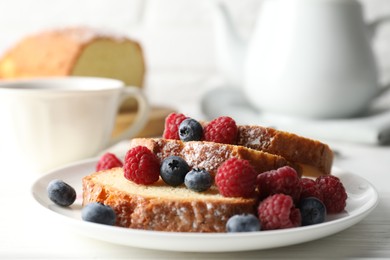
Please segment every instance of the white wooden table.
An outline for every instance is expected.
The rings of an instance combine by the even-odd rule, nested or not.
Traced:
[[[33,202],[30,192],[32,182],[38,176],[31,176],[27,173],[16,172],[11,169],[1,169],[2,176],[0,187],[0,259],[22,258],[27,259],[53,259],[64,258],[87,259],[113,259],[117,258],[144,259],[214,259],[277,258],[303,258],[307,259],[324,258],[363,258],[368,259],[377,258],[390,259],[390,146],[374,146],[337,142],[329,142],[332,147],[340,152],[340,156],[335,159],[335,165],[350,172],[357,174],[370,181],[378,189],[380,202],[376,209],[365,219],[349,229],[325,238],[302,244],[281,248],[257,251],[230,253],[183,253],[140,249],[102,242],[79,235],[69,230],[57,220],[41,212]],[[193,95],[189,103],[190,98],[184,97],[179,100],[185,113],[198,113],[198,101]],[[162,91],[148,89],[149,93],[155,93],[151,100],[156,103],[160,98],[165,102],[170,93],[162,95]],[[192,80],[194,86],[203,83],[203,77]],[[184,95],[186,91],[182,89],[177,91]],[[178,86],[183,82],[177,81]]]

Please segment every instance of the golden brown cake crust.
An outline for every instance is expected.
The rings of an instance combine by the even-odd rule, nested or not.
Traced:
[[[207,169],[213,176],[221,164],[228,159],[233,157],[248,160],[251,164],[259,173],[275,169],[284,166],[289,165],[295,168],[300,175],[301,172],[300,167],[289,163],[286,159],[280,156],[256,150],[241,146],[216,143],[213,142],[197,141],[184,142],[177,140],[157,138],[153,139],[149,138],[136,138],[131,140],[130,144],[130,148],[141,145],[150,149],[161,161],[165,158],[172,155],[180,156],[188,163],[190,167],[201,168]]]
[[[129,228],[162,231],[189,232],[225,232],[225,226],[228,219],[233,215],[247,213],[255,213],[256,199],[230,198],[226,198],[218,194],[215,187],[203,195],[199,195],[195,192],[189,190],[183,186],[174,188],[168,186],[161,181],[149,186],[138,185],[124,178],[122,168],[115,168],[110,170],[95,173],[83,178],[82,184],[83,190],[83,205],[93,202],[100,202],[111,207],[115,210],[117,217],[116,225]],[[146,191],[150,188],[155,192],[154,196]],[[163,185],[168,191],[161,191],[159,190]],[[176,197],[167,196],[171,193],[173,194],[178,193]],[[183,192],[186,196],[179,197]]]
[[[77,27],[73,28],[68,28],[46,31],[29,36],[23,39],[5,54],[0,61],[0,78],[6,79],[35,77],[52,76],[66,76],[70,75],[77,60],[86,45],[98,39],[108,39],[119,42],[130,41],[137,46],[141,50],[141,46],[136,42],[129,39],[90,28],[84,27]]]
[[[283,157],[290,162],[299,164],[304,167],[311,168],[318,171],[317,172],[309,175],[325,175],[330,174],[333,161],[333,153],[329,146],[318,141],[275,129],[259,126],[241,125],[243,126],[238,126],[238,135],[237,144],[254,149],[263,151],[279,155]]]

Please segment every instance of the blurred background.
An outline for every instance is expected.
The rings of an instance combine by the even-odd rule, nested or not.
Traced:
[[[201,117],[201,113],[193,100],[201,97],[209,86],[209,82],[214,77],[218,77],[215,61],[215,51],[211,11],[207,4],[207,0],[202,1],[194,0],[81,0],[38,0],[32,1],[26,0],[0,1],[0,55],[22,38],[29,34],[52,28],[86,25],[113,31],[129,36],[140,41],[144,49],[147,66],[145,90],[151,102],[168,104],[186,113]],[[232,14],[236,26],[243,38],[248,38],[252,31],[258,9],[261,4],[262,0],[223,0]],[[381,72],[381,80],[386,82],[390,80],[390,24],[382,27],[375,39],[374,46]],[[386,0],[364,0],[365,17],[367,21],[390,14],[390,2]],[[169,91],[179,92],[179,100],[168,100],[160,97],[169,97]]]
[[[153,107],[157,107],[150,119],[150,123],[139,136],[158,135],[162,133],[165,115],[173,111],[178,111],[194,118],[205,120],[213,118],[213,112],[220,106],[216,103],[206,114],[201,104],[214,90],[226,84],[226,77],[218,70],[213,15],[209,0],[88,0],[38,0],[32,1],[24,0],[0,1],[0,57],[24,37],[47,30],[81,26],[87,26],[100,30],[126,36],[139,42],[143,50],[146,67],[143,89]],[[367,121],[352,123],[348,120],[341,126],[337,121],[329,125],[316,125],[295,128],[295,124],[283,126],[285,130],[320,139],[324,138],[362,142],[377,143],[379,138],[390,134],[389,112],[389,116],[374,123]],[[224,3],[231,14],[234,25],[241,37],[246,41],[250,38],[262,0],[219,0]],[[380,83],[384,84],[390,82],[390,23],[384,23],[377,32],[372,43],[380,74]],[[369,22],[381,18],[390,18],[390,0],[361,0],[365,20]],[[248,114],[248,110],[240,111],[233,107],[237,116],[227,113],[242,124],[262,124],[262,121],[256,120],[257,114]],[[114,135],[120,132],[134,119],[134,113],[119,115]],[[365,128],[375,137],[363,141],[362,134],[358,134],[353,138],[343,135],[347,129],[361,129]],[[320,135],[317,129],[329,129],[335,127],[332,131],[327,130]],[[216,113],[225,114],[225,107]],[[219,93],[213,96],[220,97]]]

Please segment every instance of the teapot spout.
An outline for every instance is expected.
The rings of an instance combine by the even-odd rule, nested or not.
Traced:
[[[216,1],[210,1],[213,12],[214,38],[215,44],[216,62],[217,68],[222,75],[234,86],[241,86],[243,79],[243,70],[246,48],[246,44],[243,39],[239,36],[234,24],[231,16],[226,7],[223,3]]]

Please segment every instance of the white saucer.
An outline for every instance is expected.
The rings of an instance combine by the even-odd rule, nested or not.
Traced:
[[[227,87],[216,87],[203,96],[201,107],[202,111],[209,120],[224,115],[230,116],[235,119],[238,124],[256,124],[266,126],[271,126],[283,130],[293,132],[305,136],[325,141],[330,140],[372,144],[386,144],[390,142],[390,109],[373,109],[369,111],[364,115],[360,117],[340,119],[325,119],[319,120],[311,119],[293,118],[288,116],[276,115],[271,115],[258,111],[249,105],[247,99],[239,88]]]
[[[94,158],[75,163],[53,171],[38,179],[32,186],[32,195],[43,214],[48,214],[54,218],[62,225],[67,225],[75,231],[83,235],[100,240],[123,245],[151,249],[188,252],[222,252],[266,249],[297,244],[322,238],[344,230],[356,224],[368,215],[376,206],[378,202],[378,195],[374,187],[366,180],[356,175],[334,168],[332,174],[340,177],[348,193],[347,206],[345,211],[340,214],[329,215],[324,223],[310,226],[279,230],[242,233],[193,233],[163,232],[131,229],[109,226],[87,222],[81,220],[82,194],[81,182],[83,177],[93,172],[98,159]],[[75,203],[69,207],[59,207],[49,200],[46,189],[49,182],[54,179],[61,179],[75,188],[78,195]]]

